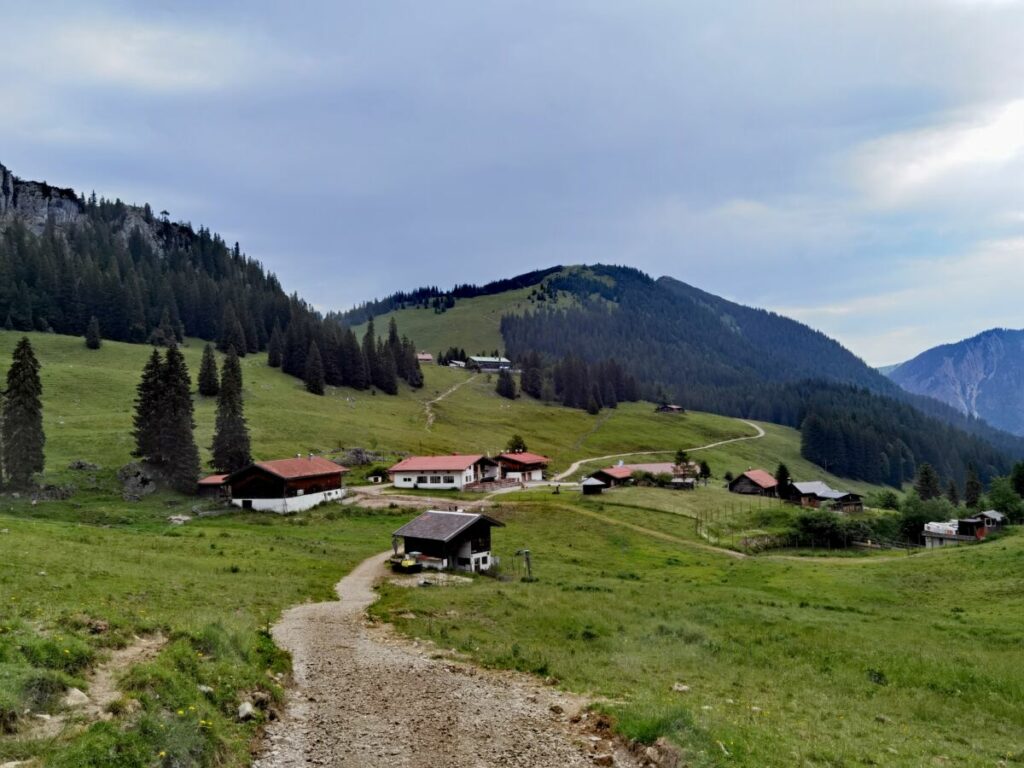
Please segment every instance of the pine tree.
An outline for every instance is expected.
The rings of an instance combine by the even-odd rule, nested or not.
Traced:
[[[191,393],[191,383],[185,359],[176,345],[167,349],[163,371],[163,385],[160,406],[162,415],[159,442],[159,454],[162,459],[164,473],[172,487],[183,493],[194,493],[200,466],[199,455],[193,432],[195,426]]]
[[[161,460],[159,452],[161,425],[162,421],[161,404],[163,397],[164,382],[163,363],[159,351],[154,349],[143,369],[142,376],[137,388],[133,433],[136,445],[133,456],[158,464]]]
[[[377,350],[377,343],[374,322],[372,318],[367,322],[367,328],[362,340],[362,354],[365,364],[368,383],[377,386],[381,376]]]
[[[45,437],[42,424],[41,383],[39,375],[40,367],[29,340],[23,337],[15,348],[6,379],[6,393],[3,401],[1,443],[7,448],[3,456],[3,474],[10,485],[16,488],[28,487],[33,475],[43,471]]]
[[[688,462],[688,455],[685,449],[680,448],[676,451],[674,459],[674,464],[677,466],[685,466]]]
[[[702,460],[700,463],[700,477],[704,482],[706,486],[708,480],[712,476],[712,472],[710,466],[706,460]]]
[[[279,324],[276,320],[273,329],[267,349],[267,361],[269,366],[273,368],[280,368],[282,364],[283,348],[283,335]]]
[[[243,468],[252,463],[250,438],[244,415],[242,373],[237,353],[231,348],[223,364],[217,404],[214,438],[211,448],[213,465],[217,472],[231,473]]]
[[[347,329],[343,336],[342,342],[343,370],[346,384],[358,390],[363,390],[369,387],[370,381],[367,369],[366,361],[355,334],[351,329]]]
[[[955,507],[959,506],[960,500],[959,490],[955,481],[950,479],[946,493],[946,497],[951,504]]]
[[[931,464],[924,462],[918,468],[918,472],[915,481],[915,489],[922,500],[926,501],[938,498],[942,495],[939,478]]]
[[[780,463],[777,468],[774,476],[777,483],[777,491],[781,494],[789,485],[791,480],[791,476],[787,466],[784,463]]]
[[[1019,461],[1014,464],[1010,476],[1011,483],[1015,492],[1024,499],[1024,461]]]
[[[98,318],[94,314],[89,321],[85,335],[85,343],[88,349],[96,350],[101,348],[102,340]]]
[[[515,399],[516,395],[516,385],[511,372],[506,369],[499,370],[496,385],[496,392],[501,396],[508,399]]]
[[[381,342],[378,347],[376,356],[377,364],[377,378],[373,383],[383,392],[390,395],[396,395],[398,392],[398,379],[395,360],[389,353],[385,343]]]
[[[306,358],[305,381],[306,391],[316,395],[324,395],[325,389],[325,377],[323,364],[320,352],[314,340],[310,345]]]
[[[233,346],[239,356],[244,356],[248,348],[245,332],[233,307],[230,303],[225,306],[220,331],[220,335],[217,346],[218,350],[226,352]]]
[[[983,490],[982,484],[980,480],[975,465],[969,464],[967,472],[967,477],[965,485],[964,501],[968,508],[975,509],[979,506],[980,501]]]
[[[217,365],[212,345],[208,343],[204,347],[198,379],[198,390],[200,395],[207,397],[212,397],[217,395],[220,387],[218,375]]]

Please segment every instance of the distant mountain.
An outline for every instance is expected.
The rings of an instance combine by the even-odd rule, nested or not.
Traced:
[[[935,347],[900,365],[888,373],[889,377],[907,391],[937,399],[968,415],[983,419],[994,426],[1017,435],[1024,435],[1024,330],[993,329],[959,342]]]

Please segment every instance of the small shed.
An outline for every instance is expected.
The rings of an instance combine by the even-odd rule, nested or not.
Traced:
[[[228,491],[227,481],[228,475],[224,474],[216,474],[205,477],[198,481],[197,486],[197,494],[202,497],[218,497],[227,495]]]
[[[489,570],[494,561],[491,551],[491,528],[504,527],[503,523],[486,515],[454,511],[428,510],[394,532],[393,539],[403,539],[403,551],[406,556],[413,555],[424,568],[449,569],[476,572]]]
[[[600,495],[607,486],[600,480],[593,477],[589,477],[580,484],[584,495]]]
[[[671,487],[675,490],[696,490],[696,478],[692,477],[684,477],[680,476],[678,477],[674,477],[671,481]]]
[[[476,369],[483,372],[493,371],[508,370],[512,369],[512,363],[509,359],[502,356],[498,357],[482,356],[470,356],[466,362],[466,367]]]
[[[685,409],[681,406],[676,404],[662,404],[656,407],[656,412],[660,413],[679,414],[685,413]]]
[[[634,469],[631,466],[623,465],[601,469],[593,473],[591,477],[596,479],[609,487],[613,487],[631,482]]]

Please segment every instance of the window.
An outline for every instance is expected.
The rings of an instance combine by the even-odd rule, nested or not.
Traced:
[[[430,479],[430,483],[434,484],[438,484],[442,481],[440,476],[431,476]]]
[[[449,484],[454,484],[455,480],[453,475],[446,475],[443,479],[444,483]]]
[[[425,476],[417,476],[416,482],[419,484],[423,484],[427,483],[427,477]]]

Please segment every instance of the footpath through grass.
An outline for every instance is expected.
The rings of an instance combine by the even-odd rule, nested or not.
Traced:
[[[1024,763],[1024,622],[1024,536],[1015,534],[978,546],[899,559],[846,563],[753,558],[742,560],[689,548],[576,513],[570,498],[502,506],[508,527],[495,530],[495,546],[511,581],[480,578],[460,589],[406,590],[387,587],[373,611],[406,632],[467,653],[484,664],[555,676],[564,687],[605,698],[624,735],[647,741],[665,734],[682,746],[691,765],[703,766],[988,766]],[[535,583],[522,582],[513,552],[525,546],[533,555]],[[690,687],[685,693],[672,690],[676,682]]]
[[[244,515],[200,520],[180,528],[163,525],[152,510],[139,512],[133,525],[113,528],[5,514],[0,517],[0,762],[40,756],[46,765],[86,768],[203,765],[241,766],[249,763],[249,744],[263,716],[248,723],[237,723],[236,708],[252,691],[264,691],[280,702],[283,688],[270,674],[288,671],[287,657],[274,646],[266,631],[284,608],[303,601],[333,599],[332,585],[357,562],[389,545],[391,531],[408,517],[380,513],[364,516],[355,511],[334,509],[286,519],[271,515]],[[131,644],[133,636],[160,632],[169,640],[155,661],[133,668],[121,685],[125,697],[114,707],[119,717],[76,734],[73,726],[55,741],[27,739],[26,730],[35,719],[19,717],[25,712],[58,714],[65,685],[85,686],[83,679],[109,648]],[[74,509],[55,515],[75,519]],[[198,686],[207,685],[213,692],[203,695]]]

